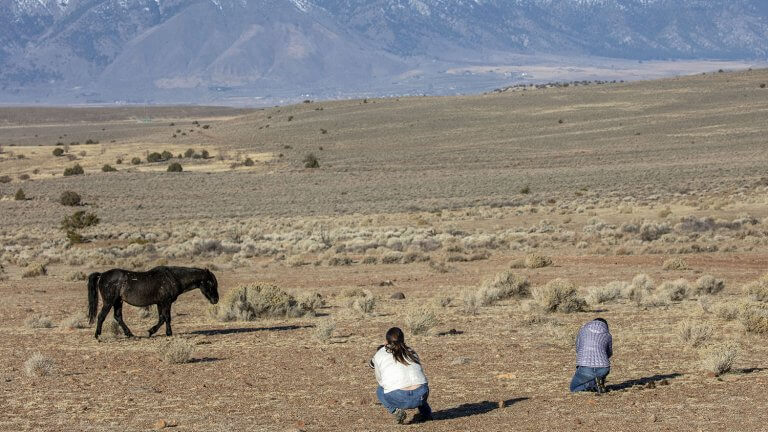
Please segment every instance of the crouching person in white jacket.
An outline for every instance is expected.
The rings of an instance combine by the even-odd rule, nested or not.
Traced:
[[[413,422],[432,420],[432,411],[427,401],[429,394],[429,387],[418,356],[412,349],[405,344],[403,331],[399,328],[393,326],[386,334],[386,345],[381,345],[369,364],[374,370],[378,385],[377,396],[382,404],[395,418],[396,422],[400,424],[404,423],[406,415],[405,410],[417,408],[419,412],[414,418]]]

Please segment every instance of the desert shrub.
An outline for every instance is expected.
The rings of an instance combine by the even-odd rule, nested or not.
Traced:
[[[251,321],[262,318],[273,317],[298,317],[314,314],[314,310],[307,309],[292,296],[275,285],[255,283],[230,290],[220,301],[217,305],[213,306],[213,316],[221,321]]]
[[[94,213],[83,211],[77,211],[71,215],[64,218],[61,222],[61,229],[65,231],[70,231],[80,229],[97,225],[100,221],[98,217]]]
[[[552,261],[550,257],[534,253],[526,255],[524,262],[526,268],[533,269],[541,268],[546,267],[552,265]]]
[[[687,298],[691,290],[689,282],[686,280],[681,278],[674,281],[663,282],[658,289],[657,295],[660,299],[672,301],[681,301]]]
[[[184,156],[187,158],[192,158],[195,153],[194,149],[193,149],[190,148],[185,151]]]
[[[76,164],[72,167],[66,168],[64,171],[63,175],[65,176],[69,176],[80,175],[84,174],[84,170],[83,169],[79,164]]]
[[[166,161],[172,158],[173,158],[173,154],[170,152],[166,150],[161,153],[161,159],[164,161]]]
[[[740,310],[738,304],[724,303],[719,305],[715,309],[715,313],[718,317],[727,321],[731,321],[737,319],[739,316]]]
[[[374,255],[367,255],[362,259],[362,263],[365,264],[370,265],[379,263],[378,262],[378,258]]]
[[[759,279],[755,281],[751,282],[744,286],[744,291],[752,300],[764,302],[768,302],[768,273]]]
[[[123,163],[123,159],[121,158],[117,158],[115,163],[119,165]]]
[[[620,281],[616,281],[608,283],[604,286],[596,287],[592,287],[588,289],[588,294],[584,297],[588,304],[595,305],[604,303],[615,300],[621,297],[622,293],[626,291],[628,284]]]
[[[26,196],[23,190],[24,189],[19,188],[15,193],[14,196],[14,200],[18,201],[22,201],[26,200]]]
[[[650,222],[644,222],[639,229],[639,233],[641,240],[646,241],[653,241],[659,239],[663,235],[669,233],[671,229],[666,223],[657,224]]]
[[[104,164],[101,169],[103,173],[104,172],[116,172],[117,170],[117,169],[108,164]]]
[[[21,174],[18,176],[19,180],[25,181],[30,179],[30,176],[27,174]]]
[[[175,162],[168,165],[167,172],[182,172],[183,170],[181,163]]]
[[[142,163],[141,159],[138,157],[133,157],[131,160],[131,164],[134,165],[138,165]]]
[[[746,303],[746,302],[739,307],[739,319],[744,328],[747,333],[762,334],[768,333],[768,306],[760,303]]]
[[[690,269],[687,263],[684,259],[680,258],[672,258],[663,262],[662,266],[663,270],[686,270]]]
[[[448,296],[439,296],[434,299],[434,304],[439,307],[442,308],[446,308],[450,306],[451,306],[453,300],[452,297]]]
[[[2,175],[4,176],[0,176],[0,184],[10,183],[12,180],[12,178],[11,177],[7,175]]]
[[[173,364],[179,364],[188,363],[191,359],[196,345],[191,341],[185,339],[173,338],[161,349],[163,359],[166,363]]]
[[[51,320],[47,317],[42,315],[34,315],[27,318],[24,322],[25,326],[32,329],[47,328],[52,328],[53,324]]]
[[[83,272],[78,270],[70,274],[67,278],[70,281],[76,282],[77,281],[83,281],[87,279],[87,275]]]
[[[59,203],[66,206],[78,206],[81,202],[81,196],[75,192],[71,191],[64,191],[60,196]]]
[[[586,304],[585,300],[578,296],[575,285],[567,279],[562,279],[558,278],[550,281],[546,285],[535,287],[532,291],[533,298],[539,306],[541,306],[545,311],[552,312],[561,312],[568,313],[582,311],[585,309]]]
[[[314,334],[315,338],[322,343],[327,344],[331,342],[336,326],[333,321],[324,321],[316,326]]]
[[[704,323],[697,323],[690,320],[683,320],[678,326],[678,336],[683,343],[695,348],[704,344],[711,338],[713,331],[711,325]]]
[[[713,346],[701,351],[700,355],[701,359],[701,364],[705,371],[709,372],[717,376],[730,372],[737,357],[739,352],[739,347],[735,344],[732,343],[723,345]]]
[[[163,157],[162,157],[161,153],[156,152],[152,152],[147,155],[147,162],[152,163],[160,162],[163,161]]]
[[[363,291],[363,296],[358,296],[350,301],[350,307],[355,311],[365,315],[372,314],[375,308],[376,304],[376,298],[371,292],[367,291]]]
[[[100,142],[98,140],[88,139],[85,142],[86,145],[90,145],[97,144]]]
[[[463,295],[463,301],[461,311],[466,314],[471,315],[475,315],[480,307],[480,302],[478,298],[477,292],[473,291],[466,291]]]
[[[499,301],[513,297],[518,298],[524,298],[530,296],[530,283],[526,277],[517,275],[512,272],[507,270],[497,274],[492,278],[485,280],[475,294],[477,298],[477,304],[481,306],[486,306],[491,305]]]
[[[326,306],[326,303],[323,297],[318,293],[308,293],[299,298],[299,309],[307,311],[312,311],[312,313],[316,313],[320,309]]]
[[[412,334],[417,335],[425,334],[437,324],[437,318],[433,310],[427,307],[422,307],[410,311],[406,319],[406,323]]]
[[[716,294],[720,292],[725,288],[725,284],[723,280],[717,279],[710,275],[704,275],[697,280],[694,285],[693,291],[695,295],[707,295]]]
[[[87,318],[82,314],[77,313],[70,316],[61,322],[61,326],[65,328],[70,330],[88,328]]]
[[[68,241],[70,245],[85,243],[86,241],[85,237],[80,234],[76,231],[72,229],[68,230],[67,229],[65,234]]]
[[[32,377],[39,377],[51,375],[54,372],[55,364],[53,360],[44,356],[40,353],[34,353],[24,364],[24,371],[27,376]]]
[[[31,278],[46,275],[47,273],[47,269],[45,265],[39,263],[30,266],[26,268],[22,274],[22,278]]]
[[[255,162],[250,158],[246,158],[244,162],[243,161],[243,165],[247,167],[251,167],[255,165]]]
[[[304,167],[307,168],[319,168],[320,166],[319,162],[316,156],[312,153],[309,153],[311,154],[306,155],[304,159],[303,158]]]
[[[351,265],[353,262],[352,258],[346,255],[334,255],[328,259],[328,265],[331,266],[344,266]]]
[[[201,158],[206,159],[207,159],[211,156],[210,155],[209,151],[205,150],[202,150],[200,154]]]
[[[386,264],[394,264],[402,262],[403,258],[403,253],[396,251],[390,251],[382,255],[381,259],[381,263]]]
[[[633,278],[632,282],[628,285],[623,294],[625,297],[637,303],[640,303],[644,297],[652,292],[655,289],[653,280],[645,274],[638,274]]]
[[[53,156],[59,157],[63,155],[64,154],[64,150],[61,148],[55,148],[52,152]]]

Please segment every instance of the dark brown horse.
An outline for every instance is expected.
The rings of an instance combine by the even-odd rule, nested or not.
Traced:
[[[121,317],[123,301],[134,306],[143,307],[157,304],[158,323],[147,331],[150,338],[164,322],[167,336],[171,336],[171,305],[182,293],[199,288],[205,297],[213,304],[218,303],[217,281],[213,273],[206,269],[160,266],[145,272],[135,272],[119,269],[113,269],[103,273],[91,273],[88,279],[88,309],[89,321],[93,323],[98,305],[98,297],[100,292],[104,304],[99,314],[95,334],[96,339],[100,336],[103,323],[111,308],[114,308],[113,315],[127,337],[134,336]]]

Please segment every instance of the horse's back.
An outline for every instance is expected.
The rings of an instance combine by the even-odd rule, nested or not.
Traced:
[[[158,303],[170,296],[172,296],[175,289],[172,278],[169,274],[167,268],[160,266],[142,272],[130,271],[122,269],[113,269],[103,273],[101,277],[101,280],[107,290],[115,290],[117,295],[123,300],[132,305],[137,306],[146,306]]]

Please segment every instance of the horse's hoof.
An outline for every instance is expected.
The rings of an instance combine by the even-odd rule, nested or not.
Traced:
[[[132,338],[135,336],[131,333],[127,333],[126,335],[125,333],[125,337],[128,338]]]

